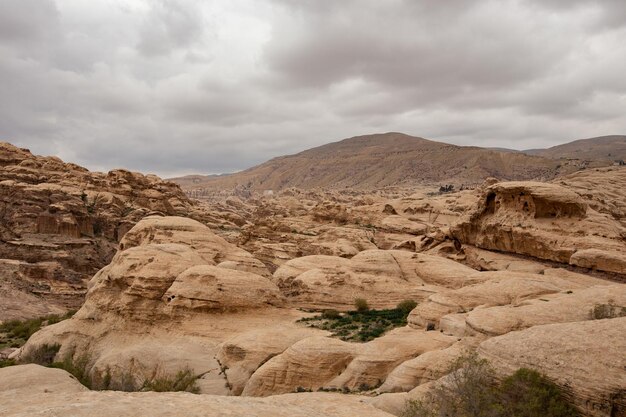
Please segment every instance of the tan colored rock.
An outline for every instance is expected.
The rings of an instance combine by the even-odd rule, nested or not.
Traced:
[[[626,411],[626,398],[624,389],[626,385],[626,357],[624,353],[626,349],[626,317],[622,318],[543,325],[489,339],[481,344],[478,350],[480,355],[488,359],[497,371],[503,376],[511,374],[520,367],[537,369],[561,386],[567,397],[587,416],[600,417],[622,416]]]
[[[192,220],[172,217],[149,217],[138,224],[122,242],[122,250],[116,254],[111,263],[96,274],[90,283],[86,302],[72,319],[45,328],[33,336],[20,354],[21,358],[41,344],[61,343],[62,347],[58,357],[90,355],[89,371],[93,375],[103,375],[110,368],[113,383],[117,385],[130,369],[138,384],[156,371],[174,373],[186,366],[203,375],[202,388],[209,392],[227,394],[226,380],[215,357],[219,344],[237,332],[249,331],[249,326],[257,327],[269,318],[277,325],[284,323],[285,331],[298,328],[295,322],[299,315],[289,311],[277,312],[275,306],[282,305],[282,297],[275,285],[266,277],[245,271],[257,263],[251,255],[216,236],[206,227]],[[213,265],[217,260],[229,263],[226,268]],[[237,313],[246,317],[244,323],[238,322]],[[254,310],[254,318],[245,312]]]
[[[613,304],[619,307],[626,307],[626,287],[622,284],[593,287],[554,294],[525,302],[517,306],[506,305],[497,307],[475,309],[468,314],[466,321],[468,332],[491,336],[500,335],[538,325],[591,320],[591,312],[596,305],[607,304]]]
[[[391,215],[386,217],[381,221],[381,225],[383,226],[386,231],[401,233],[407,233],[413,235],[421,235],[425,234],[428,230],[428,226],[424,224],[417,223],[399,215]]]
[[[626,251],[622,240],[626,230],[615,214],[615,210],[604,200],[595,198],[595,192],[591,188],[584,192],[585,187],[593,187],[589,184],[576,186],[567,177],[558,183],[518,182],[500,183],[487,187],[477,205],[452,228],[452,235],[460,241],[483,249],[514,253],[562,263],[583,266],[624,275],[624,255]],[[622,188],[626,187],[626,169],[617,172],[601,171],[596,172],[596,187],[616,188],[612,183],[620,183]]]
[[[406,327],[393,330],[383,336],[362,345],[360,352],[342,373],[329,383],[329,387],[341,388],[346,387],[351,390],[367,390],[379,386],[386,380],[389,373],[397,366],[402,363],[426,352],[444,349],[457,341],[457,339],[437,332],[416,331]]]
[[[353,359],[357,356],[359,347],[357,344],[345,342],[335,339],[323,337],[310,337],[294,344],[281,354],[271,359],[260,367],[252,376],[247,383],[242,393],[245,396],[265,396],[276,394],[294,392],[299,387],[315,391],[319,388],[325,386],[344,371]]]
[[[272,358],[283,352],[293,344],[307,337],[311,337],[314,333],[309,329],[294,329],[281,326],[277,327],[271,326],[246,332],[235,336],[219,345],[216,358],[224,372],[232,393],[236,395],[240,394],[253,373],[261,366]],[[327,332],[319,331],[322,336]]]
[[[454,343],[458,339],[435,332],[418,331],[407,328],[394,330],[375,340],[362,344],[343,342],[332,338],[314,337],[301,340],[279,355],[268,361],[253,374],[243,391],[243,395],[264,396],[279,393],[292,392],[300,387],[314,391],[321,388],[347,389],[351,391],[368,390],[380,385],[386,378],[388,373],[399,364],[425,352],[444,348]]]
[[[609,252],[599,249],[586,249],[575,252],[570,259],[570,264],[585,268],[597,270],[613,272],[623,274],[626,270],[626,250],[623,253]]]
[[[453,361],[478,345],[478,339],[466,338],[444,349],[431,350],[402,363],[393,370],[388,376],[384,383],[377,391],[381,393],[408,392],[421,385],[438,379],[445,375],[449,369]]]
[[[546,264],[532,260],[526,259],[516,256],[502,253],[489,251],[477,248],[470,245],[463,245],[463,252],[465,255],[464,263],[475,269],[489,271],[500,271],[504,270],[521,272],[540,273],[549,267]]]
[[[61,369],[46,368],[35,364],[26,364],[28,365],[13,366],[0,369],[0,395],[10,395],[10,393],[19,393],[23,395],[27,394],[32,397],[36,397],[44,392],[42,388],[44,385],[47,393],[78,393],[88,391],[88,389],[79,382],[72,375]],[[2,405],[0,405],[0,411],[2,411]]]
[[[159,217],[155,216],[146,218],[125,235],[120,244],[120,249],[123,250],[138,246],[163,243],[174,244],[183,244],[191,249],[201,256],[204,264],[216,265],[226,261],[232,261],[227,267],[266,276],[270,275],[263,264],[244,250],[234,246],[212,232],[205,226],[199,222],[188,218],[176,217]]]
[[[77,383],[66,371],[46,368],[34,365],[0,369],[0,414],[4,417],[26,417],[39,416],[60,417],[64,416],[81,417],[90,417],[98,415],[113,415],[121,417],[151,416],[155,417],[198,416],[304,417],[332,417],[340,415],[350,417],[388,417],[392,416],[366,403],[363,397],[321,393],[290,394],[265,398],[244,398],[183,393],[159,393],[151,392],[129,393],[114,391],[89,391]],[[4,381],[16,381],[15,385],[6,386]]]
[[[313,256],[298,258],[287,262],[274,273],[274,280],[283,293],[294,303],[304,307],[349,309],[353,307],[354,298],[365,298],[373,308],[386,308],[393,307],[400,301],[407,299],[420,300],[442,286],[456,288],[480,281],[480,276],[475,275],[476,271],[457,262],[440,257],[397,250],[391,251],[370,250],[361,252],[349,260],[337,257]]]
[[[479,306],[486,306],[519,305],[522,301],[546,294],[551,294],[567,290],[585,288],[595,285],[609,284],[604,281],[589,277],[582,279],[574,280],[564,279],[557,276],[504,271],[494,271],[476,273],[470,278],[483,283],[466,286],[455,290],[445,290],[430,296],[427,301],[421,303],[409,314],[408,321],[411,326],[418,327],[425,327],[429,324],[435,328],[441,328],[440,320],[445,316],[451,313],[466,313]]]
[[[266,278],[256,274],[207,265],[198,265],[189,268],[179,275],[167,290],[163,296],[168,301],[169,307],[174,309],[206,311],[211,310],[219,310],[224,311],[245,308],[255,308],[271,305],[278,305],[282,303],[281,296],[276,286]]]

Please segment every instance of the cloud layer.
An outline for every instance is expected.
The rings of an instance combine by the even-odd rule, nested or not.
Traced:
[[[193,0],[82,1],[78,0],[3,0],[0,4],[0,139],[30,148],[37,154],[52,154],[100,171],[120,166],[166,176],[188,173],[217,173],[242,169],[278,155],[294,152],[346,137],[376,132],[397,131],[458,144],[523,148],[545,147],[584,137],[626,133],[626,3],[622,0],[495,0],[489,1],[331,0],[235,0],[208,2]]]

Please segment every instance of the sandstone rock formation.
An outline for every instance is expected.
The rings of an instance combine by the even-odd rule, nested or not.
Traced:
[[[273,280],[289,300],[299,306],[318,308],[322,306],[344,309],[352,309],[355,298],[365,298],[374,308],[391,308],[401,301],[407,299],[421,300],[434,291],[433,286],[439,286],[457,288],[471,282],[475,271],[456,262],[439,257],[402,251],[367,250],[359,253],[350,259],[326,256],[307,256],[288,261],[274,273]]]
[[[320,388],[346,388],[350,390],[368,390],[381,384],[391,370],[401,363],[431,350],[441,349],[454,343],[457,339],[434,332],[422,332],[404,328],[395,330],[378,339],[365,344],[358,344],[322,337],[307,338],[293,345],[283,353],[272,358],[254,373],[243,390],[243,395],[258,396],[265,396],[277,393],[293,392],[298,387],[316,391]]]
[[[219,374],[219,367],[214,355],[217,344],[228,335],[221,327],[237,328],[238,324],[233,323],[229,325],[225,312],[236,314],[247,309],[280,306],[283,300],[275,285],[266,277],[269,273],[260,262],[244,251],[228,243],[195,220],[173,217],[148,217],[137,224],[122,240],[119,251],[108,266],[99,271],[90,282],[88,295],[84,305],[72,319],[44,329],[32,338],[22,354],[28,355],[29,350],[43,343],[62,342],[61,358],[77,350],[91,352],[94,372],[102,372],[108,365],[120,372],[131,365],[144,374],[158,366],[176,367],[191,366],[198,371],[221,381],[221,389],[224,390],[224,380]],[[208,314],[216,316],[209,326],[201,324]],[[260,321],[272,316],[272,312],[256,314]],[[176,333],[187,336],[173,342],[170,337]],[[295,327],[289,313],[274,316],[288,316],[287,320]],[[150,351],[154,355],[142,355],[142,351]],[[251,328],[259,324],[250,319]],[[215,381],[205,383],[213,387]],[[201,329],[191,330],[198,325]]]
[[[498,183],[486,188],[477,206],[451,229],[453,237],[464,243],[490,250],[509,252],[581,267],[622,275],[626,274],[624,237],[626,232],[623,221],[623,204],[605,200],[593,190],[600,184],[607,184],[606,189],[612,190],[614,198],[621,202],[625,200],[626,169],[607,168],[584,174],[575,174],[557,182],[565,185],[527,182]],[[585,182],[575,180],[580,176],[586,178]],[[569,185],[576,182],[578,187]]]
[[[28,317],[80,307],[83,300],[86,280],[110,261],[115,252],[118,241],[139,219],[152,212],[174,215],[190,215],[193,204],[176,185],[152,175],[144,175],[119,169],[104,173],[96,173],[71,163],[66,163],[55,157],[41,157],[32,155],[28,150],[15,147],[7,143],[0,143],[0,274],[0,320]],[[7,300],[19,300],[21,307]],[[37,303],[31,303],[33,295],[39,299]],[[37,309],[30,308],[31,304],[39,304]]]
[[[528,367],[538,369],[559,384],[571,400],[588,416],[620,416],[626,414],[626,357],[624,353],[626,349],[626,317],[611,319],[537,326],[518,332],[514,332],[487,340],[480,345],[478,351],[483,357],[487,358],[502,375],[508,374],[521,367]]]
[[[437,328],[444,328],[440,322],[444,316],[454,313],[469,313],[472,317],[490,306],[509,306],[515,311],[528,300],[551,294],[571,292],[576,289],[576,294],[581,293],[581,289],[587,288],[593,285],[607,285],[608,282],[584,276],[579,276],[563,278],[553,274],[537,274],[503,271],[473,273],[472,277],[481,277],[483,282],[453,290],[444,290],[432,295],[412,311],[408,319],[410,324],[419,327],[433,326]],[[610,293],[610,286],[604,292]],[[473,310],[480,306],[481,310]],[[597,302],[602,302],[600,297]]]
[[[25,365],[16,367],[0,369],[0,414],[5,417],[23,417],[41,415],[56,417],[66,416],[87,417],[106,414],[122,417],[152,416],[157,417],[188,416],[212,416],[293,417],[332,417],[340,415],[350,417],[390,417],[391,415],[365,403],[362,397],[323,393],[291,394],[266,398],[230,397],[181,393],[129,393],[110,391],[88,391],[67,373],[61,370],[44,368],[36,365]]]

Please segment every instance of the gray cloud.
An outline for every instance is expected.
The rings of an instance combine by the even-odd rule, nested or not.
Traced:
[[[407,0],[271,1],[238,0],[209,2],[197,0],[149,0],[75,2],[67,0],[5,0],[0,3],[0,138],[32,149],[35,153],[50,154],[100,170],[122,167],[165,175],[222,172],[242,169],[275,156],[293,152],[354,135],[392,130],[460,144],[522,148],[548,146],[583,137],[626,132],[626,44],[626,4],[621,0],[551,0],[411,1]]]

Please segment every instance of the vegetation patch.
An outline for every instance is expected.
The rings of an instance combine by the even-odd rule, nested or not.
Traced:
[[[412,300],[406,300],[398,304],[397,308],[377,310],[370,309],[365,300],[361,299],[356,299],[355,304],[356,310],[343,313],[333,310],[325,310],[320,314],[312,317],[304,318],[297,321],[305,323],[310,327],[326,330],[332,332],[331,336],[338,338],[344,341],[357,342],[366,342],[381,336],[387,331],[397,327],[404,327],[407,323],[407,317],[410,312],[417,304]]]
[[[0,349],[7,347],[19,348],[24,345],[30,336],[45,326],[57,323],[68,318],[72,317],[75,311],[71,311],[63,315],[50,315],[38,318],[23,320],[12,320],[0,324]]]
[[[141,391],[168,392],[175,392],[184,391],[198,394],[200,390],[197,384],[197,377],[190,368],[185,368],[172,375],[155,376],[151,379],[144,382]]]
[[[596,320],[622,317],[626,316],[626,307],[616,305],[613,300],[609,300],[609,304],[597,304],[591,309],[590,314],[592,319]]]
[[[43,344],[29,350],[26,355],[21,358],[21,363],[32,363],[44,366],[51,366],[54,362],[55,358],[61,347],[61,345],[57,344]]]
[[[16,365],[16,363],[14,359],[0,359],[0,368],[2,368]]]
[[[77,355],[74,350],[67,352],[61,361],[54,361],[61,347],[57,344],[52,345],[44,344],[30,350],[28,354],[17,363],[13,362],[4,366],[9,366],[27,363],[34,363],[52,368],[63,369],[75,377],[81,384],[90,389],[97,390],[113,390],[131,392],[143,391],[166,392],[184,391],[194,393],[201,392],[197,383],[198,376],[191,369],[186,367],[172,374],[163,373],[160,367],[156,366],[149,377],[139,377],[132,363],[113,380],[111,372],[108,367],[103,373],[95,372],[91,368],[93,361],[90,354],[84,353]]]
[[[521,368],[499,384],[488,361],[481,359],[475,354],[469,354],[453,362],[444,381],[435,384],[426,394],[422,401],[414,400],[407,402],[401,417],[432,417],[447,416],[470,417],[575,417],[579,415],[575,407],[566,401],[559,387],[545,376],[534,370]]]

